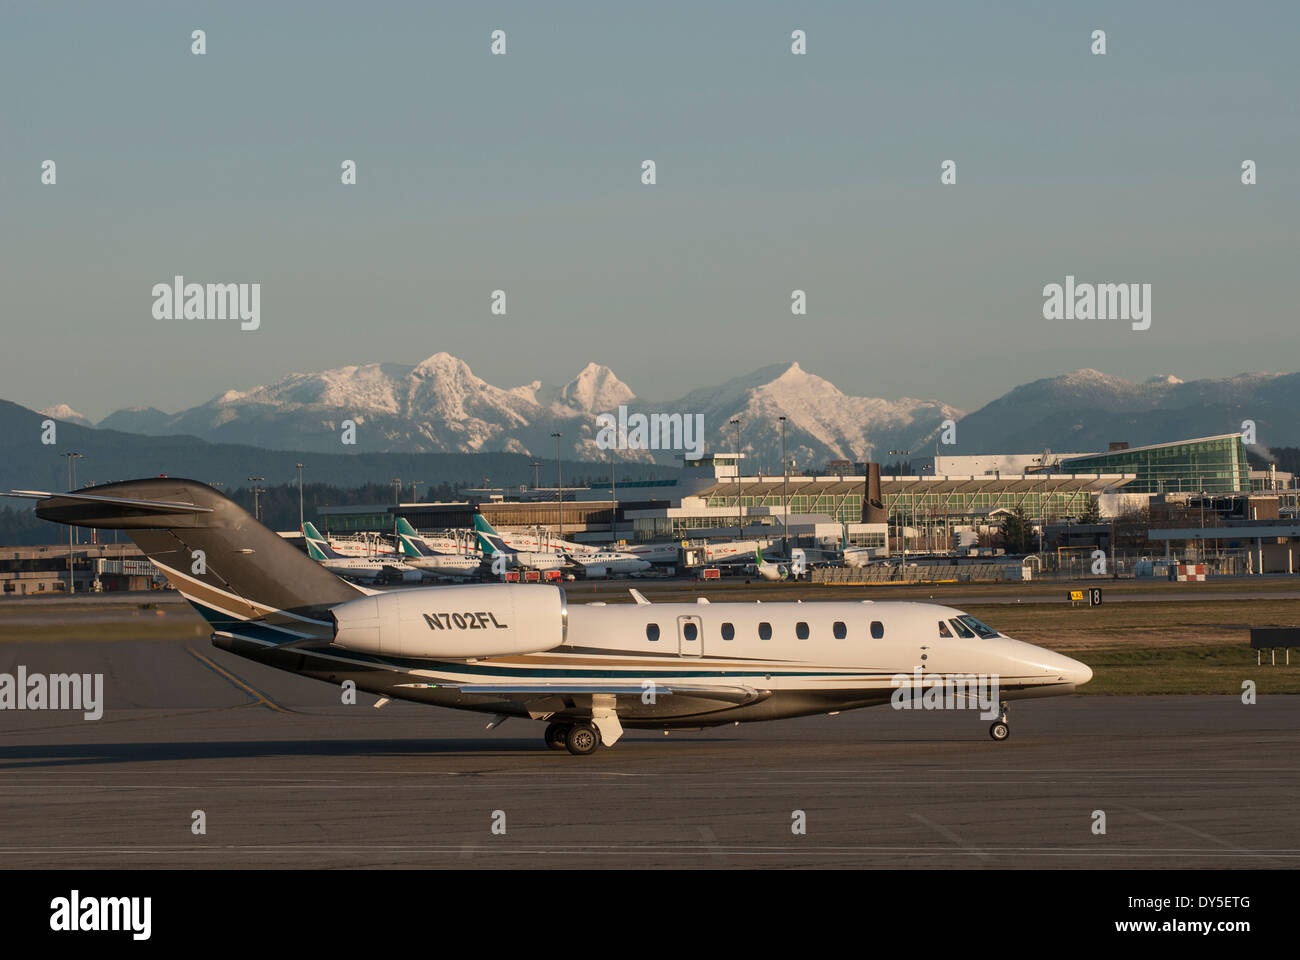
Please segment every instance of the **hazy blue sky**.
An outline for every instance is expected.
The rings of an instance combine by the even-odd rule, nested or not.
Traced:
[[[934,397],[971,410],[1020,382],[1087,366],[1135,379],[1170,372],[1185,378],[1300,368],[1296,302],[1300,5],[1293,3],[211,3],[7,3],[0,10],[0,276],[4,295],[0,397],[36,407],[65,401],[95,419],[128,404],[177,409],[293,372],[378,360],[412,363],[446,349],[496,385],[567,380],[590,359],[608,364],[641,396],[664,399],[787,358],[859,395]],[[262,282],[262,330],[243,334],[234,322],[153,320],[150,288],[178,273],[195,282]],[[1136,333],[1124,321],[1044,321],[1041,288],[1070,273],[1086,281],[1152,283],[1153,326]],[[500,286],[509,294],[509,317],[490,317],[489,292]],[[793,288],[808,290],[810,317],[789,316]],[[488,55],[491,29],[507,30],[508,56]],[[1258,162],[1260,184],[1240,186],[1241,160]],[[790,55],[791,29],[808,31],[808,55]],[[957,161],[957,186],[939,186],[939,163]],[[358,162],[358,186],[339,185],[342,160]],[[1092,29],[1107,30],[1107,56],[1089,54]],[[658,185],[640,185],[641,160],[657,161]],[[207,30],[207,55],[190,54],[191,29]],[[58,185],[40,185],[40,163],[57,161]]]

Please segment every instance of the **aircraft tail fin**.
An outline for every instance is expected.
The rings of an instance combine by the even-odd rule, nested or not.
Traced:
[[[13,495],[36,500],[36,516],[53,522],[98,529],[123,529],[168,581],[216,628],[298,611],[297,619],[327,618],[323,608],[353,599],[364,592],[329,572],[275,532],[262,525],[237,503],[205,484],[191,480],[164,477],[105,484],[74,493],[15,491]]]
[[[405,518],[397,517],[396,529],[403,555],[409,558],[418,558],[431,555],[433,552],[424,541],[411,526]]]
[[[342,555],[330,545],[328,539],[322,536],[311,522],[305,522],[302,530],[309,554],[313,560],[320,561],[330,559],[341,559]]]
[[[502,537],[480,513],[474,513],[474,524],[480,548],[484,556],[494,556],[498,554],[510,554],[516,552],[507,547]]]

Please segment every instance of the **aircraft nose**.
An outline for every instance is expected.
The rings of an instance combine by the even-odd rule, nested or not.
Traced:
[[[1060,656],[1058,668],[1066,681],[1078,686],[1089,682],[1093,676],[1093,671],[1088,665],[1068,657]]]

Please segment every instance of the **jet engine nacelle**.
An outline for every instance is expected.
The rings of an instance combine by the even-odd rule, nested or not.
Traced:
[[[343,603],[330,609],[335,622],[334,642],[345,649],[387,656],[462,659],[540,652],[562,645],[567,631],[567,607],[563,589],[552,585],[489,584],[396,590]]]

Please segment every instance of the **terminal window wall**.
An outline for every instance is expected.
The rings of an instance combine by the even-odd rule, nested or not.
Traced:
[[[324,514],[316,525],[321,528],[321,532],[329,535],[373,531],[391,531],[394,523],[392,515],[386,512],[370,514],[356,513]]]
[[[1028,516],[1053,518],[1080,515],[1087,510],[1091,495],[1087,490],[1010,492],[932,492],[920,488],[884,496],[890,523],[915,522],[917,515],[954,518],[985,515],[989,511],[1000,508],[1010,510],[1021,505]],[[842,523],[858,523],[862,518],[862,494],[836,496],[791,495],[790,514],[823,513]],[[717,522],[706,522],[699,520],[681,521],[682,527],[735,526],[735,518],[712,518]],[[741,497],[742,507],[781,505],[781,497]],[[735,510],[737,497],[726,495],[707,498],[707,506]],[[756,517],[746,518],[745,525],[764,523]]]
[[[871,531],[870,533],[856,533],[848,536],[848,541],[850,546],[877,548],[884,548],[887,544],[887,535],[883,532],[876,533]]]
[[[862,494],[820,495],[799,494],[789,496],[789,513],[794,514],[825,514],[842,523],[855,523],[860,521],[862,513]],[[778,491],[763,497],[745,496],[740,498],[742,507],[784,507],[785,500]],[[708,507],[736,509],[736,495],[709,497],[706,502]]]
[[[1062,472],[1081,473],[1134,473],[1138,477],[1123,488],[1126,493],[1205,492],[1225,492],[1249,489],[1249,467],[1244,444],[1238,434],[1195,442],[1163,445],[1144,450],[1121,450],[1063,461],[1059,468]]]
[[[998,509],[1013,510],[1019,505],[1030,519],[1080,516],[1087,510],[1091,497],[1087,490],[1010,492],[933,493],[918,491],[895,494],[885,498],[890,521],[913,523],[931,518],[941,519],[946,516],[953,521],[964,517],[985,518],[989,511]]]

